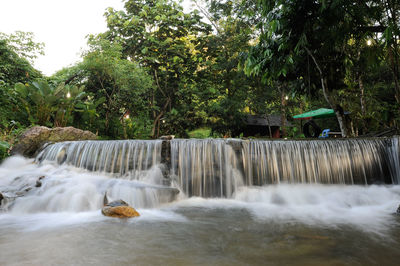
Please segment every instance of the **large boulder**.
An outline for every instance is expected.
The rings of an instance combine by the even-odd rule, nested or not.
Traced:
[[[18,139],[16,143],[13,147],[11,151],[11,155],[19,154],[28,157],[32,157],[41,146],[48,142],[52,143],[55,142],[67,141],[86,140],[95,140],[98,138],[93,132],[81,130],[73,127],[63,127],[49,128],[42,126],[36,126],[29,129],[22,134]]]
[[[106,216],[118,218],[128,218],[140,216],[140,215],[134,208],[130,207],[127,203],[122,200],[116,200],[105,205],[102,209],[102,214]]]

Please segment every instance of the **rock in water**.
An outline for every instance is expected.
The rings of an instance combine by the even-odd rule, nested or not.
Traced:
[[[35,187],[41,187],[42,185],[42,184],[41,180],[46,177],[44,176],[40,176],[36,182]]]
[[[396,212],[396,213],[400,215],[400,204]]]
[[[128,218],[140,216],[140,215],[134,208],[130,207],[127,203],[122,200],[117,200],[109,203],[105,205],[102,209],[102,214],[106,216],[118,218]]]
[[[175,138],[175,135],[165,135],[167,136],[162,136],[158,139],[165,140],[171,140]]]

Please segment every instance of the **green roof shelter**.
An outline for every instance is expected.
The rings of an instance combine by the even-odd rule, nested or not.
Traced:
[[[293,116],[293,119],[302,120],[307,120],[313,118],[325,118],[334,117],[336,116],[334,111],[333,109],[321,108],[320,109],[314,110],[304,113]]]

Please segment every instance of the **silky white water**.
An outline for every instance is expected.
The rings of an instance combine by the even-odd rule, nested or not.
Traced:
[[[71,212],[92,211],[97,210],[102,207],[104,196],[107,193],[109,200],[114,200],[122,198],[130,204],[139,208],[144,207],[157,207],[160,203],[169,201],[172,196],[171,188],[162,186],[161,185],[163,177],[160,169],[156,166],[141,172],[137,179],[133,180],[125,179],[115,179],[112,175],[91,172],[71,166],[59,166],[54,163],[35,164],[32,159],[27,159],[20,157],[13,157],[6,160],[0,168],[0,184],[1,192],[4,197],[2,207],[14,213],[59,212]],[[42,184],[39,186],[36,185],[38,181]]]
[[[281,141],[227,139],[175,139],[170,141],[152,140],[87,141],[64,142],[48,145],[42,150],[36,158],[36,163],[52,162],[62,165],[68,165],[104,174],[110,174],[120,179],[140,180],[143,173],[152,168],[157,167],[161,170],[164,179],[160,180],[161,184],[179,187],[184,194],[189,196],[212,197],[223,197],[230,198],[240,186],[244,186],[291,183],[314,184],[397,184],[400,177],[400,163],[398,137],[386,138],[337,140]]]
[[[11,157],[0,165],[0,190],[4,197],[0,217],[0,265],[211,265],[276,265],[280,264],[293,265],[397,265],[399,260],[400,226],[399,216],[394,214],[400,202],[400,185],[289,184],[285,183],[261,186],[238,186],[229,198],[186,197],[182,191],[176,198],[175,190],[161,185],[163,180],[162,167],[155,165],[141,172],[138,179],[117,178],[111,173],[92,172],[69,165],[59,165],[54,162],[35,163],[31,158]],[[105,191],[111,199],[123,199],[138,210],[140,217],[126,220],[103,217],[100,211]],[[41,186],[35,187],[41,176]]]
[[[373,184],[392,183],[397,184],[400,177],[399,152],[398,137],[391,138],[332,140],[312,140],[308,141],[288,140],[248,140],[226,139],[176,139],[171,141],[171,178],[177,182],[186,195],[205,197],[225,197],[230,198],[237,188],[244,185],[250,186],[254,185],[259,186],[271,184],[322,184]]]
[[[54,164],[36,165],[32,160],[19,157],[13,157],[6,160],[0,167],[0,186],[5,197],[10,197],[9,202],[2,205],[7,211],[7,215],[26,215],[33,214],[41,216],[47,213],[56,218],[56,213],[86,214],[86,219],[95,218],[102,207],[104,195],[107,191],[108,199],[122,199],[139,210],[161,210],[173,213],[176,208],[187,207],[210,209],[245,209],[253,219],[277,221],[295,221],[311,225],[335,226],[346,223],[362,229],[377,233],[383,232],[390,227],[391,222],[395,221],[393,214],[400,203],[400,186],[394,185],[358,185],[286,184],[252,187],[242,186],[234,193],[230,199],[207,198],[179,196],[172,202],[175,190],[158,185],[157,179],[163,178],[158,167],[148,170],[141,181],[118,179],[102,174],[90,172],[70,166],[58,166]],[[42,176],[42,186],[35,187],[37,179]],[[29,192],[23,189],[30,187]],[[24,195],[17,195],[22,191]]]

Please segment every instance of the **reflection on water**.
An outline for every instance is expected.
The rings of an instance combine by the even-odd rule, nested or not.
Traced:
[[[31,161],[21,158],[12,158],[0,166],[0,191],[8,197],[7,210],[0,214],[0,265],[397,265],[400,258],[400,217],[393,214],[400,203],[400,186],[362,186],[307,184],[284,184],[259,187],[241,187],[228,199],[206,199],[197,197],[187,198],[183,196],[173,202],[164,194],[170,192],[158,183],[159,169],[153,168],[142,173],[140,180],[119,180],[105,174],[93,173],[71,167],[46,164],[38,166]],[[138,209],[140,217],[128,220],[103,217],[100,210],[105,191],[114,199],[122,198]],[[40,187],[35,186],[39,176],[45,176]],[[19,197],[21,191],[26,194]]]

